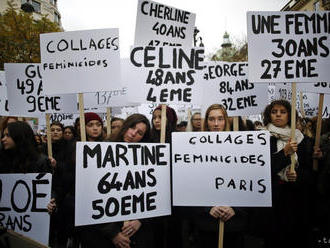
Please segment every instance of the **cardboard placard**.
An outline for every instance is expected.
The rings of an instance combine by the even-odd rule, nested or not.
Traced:
[[[120,66],[119,43],[119,33],[118,29],[101,29],[97,30],[89,30],[40,34],[41,59],[44,78],[44,85],[46,94],[58,94],[77,93],[101,91],[109,91],[120,88]]]
[[[49,203],[51,195],[51,189],[52,177],[50,173],[44,174],[33,173],[29,174],[0,174],[0,207],[1,225],[8,229],[14,230],[16,232],[24,235],[45,245],[48,245],[49,231],[50,217],[47,211],[47,204]]]
[[[66,112],[72,112],[76,111],[76,95],[72,94],[45,96],[44,91],[43,84],[44,86],[43,72],[39,64],[10,63],[5,65],[5,71],[7,86],[7,93],[10,115],[32,117],[37,117],[45,113]]]
[[[187,11],[168,6],[157,2],[144,0],[139,0],[138,2],[134,46],[181,46],[191,48],[192,46],[194,31],[196,15]]]
[[[172,133],[172,145],[173,205],[180,206],[271,206],[271,188],[270,139],[268,131],[248,131],[244,132],[176,132]]]
[[[262,112],[267,101],[267,96],[268,84],[256,84],[248,81],[248,64],[244,62],[208,62],[204,71],[203,94],[202,108],[204,113],[210,105],[217,103],[222,104],[226,109],[229,116],[243,116],[262,113]]]
[[[129,102],[144,103],[148,102],[152,103],[169,104],[195,104],[199,105],[201,100],[202,72],[203,67],[202,62],[204,58],[204,49],[186,49],[174,47],[132,47],[130,54],[130,58],[127,62],[128,66],[123,68],[126,72],[123,73],[124,77],[123,80],[126,84],[128,88],[128,98]]]
[[[167,215],[171,214],[170,183],[169,144],[128,143],[84,142],[77,142],[76,169],[75,226],[112,222],[153,217]]]
[[[268,12],[247,12],[247,23],[249,74],[249,80],[252,82],[314,82],[327,82],[330,77],[330,58],[329,54],[330,50],[330,41],[329,37],[330,29],[330,11],[308,11],[296,12],[292,11],[276,12]]]

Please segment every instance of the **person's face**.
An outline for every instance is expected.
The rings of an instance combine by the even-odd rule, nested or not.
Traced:
[[[158,110],[158,109],[153,112],[152,122],[153,120],[153,125],[156,130],[160,130],[161,128],[161,110]]]
[[[194,116],[193,114],[192,123],[193,130],[201,130],[201,115],[199,114],[195,114]]]
[[[207,121],[209,129],[209,131],[224,131],[225,127],[225,117],[221,109],[214,109],[216,110],[211,110],[209,113]]]
[[[102,125],[100,121],[96,120],[90,120],[86,125],[86,132],[89,139],[94,140],[98,138],[102,133]]]
[[[61,127],[57,125],[52,125],[51,128],[51,137],[52,141],[56,141],[60,140],[63,136],[63,132]]]
[[[271,121],[273,125],[277,127],[284,128],[288,123],[288,112],[286,108],[284,106],[280,105],[274,105],[274,106],[271,110]]]
[[[34,136],[36,142],[38,143],[36,144],[41,144],[41,142],[42,142],[40,137],[37,135]]]
[[[69,140],[73,139],[73,134],[70,128],[66,128],[64,131],[64,135],[63,136],[65,140]]]
[[[123,124],[123,122],[119,120],[115,120],[117,121],[113,121],[111,124],[111,133],[116,134],[119,132]]]
[[[8,128],[7,127],[4,131],[3,136],[1,140],[3,146],[5,150],[12,149],[15,147],[15,143],[13,139],[10,136],[8,132]]]
[[[141,122],[139,123],[138,123],[133,127],[128,129],[125,133],[123,137],[124,141],[130,143],[135,143],[141,141],[141,140],[144,136],[147,129],[147,127],[145,123]]]

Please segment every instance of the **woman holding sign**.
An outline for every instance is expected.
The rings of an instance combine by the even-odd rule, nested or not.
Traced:
[[[197,237],[198,247],[217,247],[219,220],[225,222],[224,246],[225,248],[232,247],[238,248],[243,247],[243,231],[246,221],[246,213],[240,208],[235,208],[228,206],[215,206],[210,208],[196,208],[197,212],[198,212],[195,217],[195,227],[197,230]],[[219,132],[226,131],[230,131],[230,122],[225,108],[219,104],[212,104],[206,111],[204,123],[204,131]]]
[[[258,224],[258,228],[265,237],[265,243],[266,247],[308,247],[308,233],[310,233],[307,212],[307,206],[311,211],[310,200],[312,162],[312,146],[298,129],[295,130],[294,139],[291,139],[291,104],[285,100],[275,100],[265,108],[263,120],[267,130],[270,132],[271,162],[272,188],[272,208],[264,208],[256,209],[256,217],[251,220]],[[295,170],[290,171],[291,159],[291,155],[294,155],[295,161]]]
[[[86,226],[80,230],[80,237],[84,247],[112,247],[129,248],[131,247],[152,248],[152,230],[151,230],[147,220],[130,220],[130,221],[110,223]],[[150,137],[150,125],[148,120],[144,115],[138,114],[133,114],[125,120],[121,129],[115,138],[110,141],[119,142],[135,143],[142,142],[148,142]]]

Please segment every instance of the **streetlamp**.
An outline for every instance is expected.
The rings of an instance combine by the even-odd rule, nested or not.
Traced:
[[[202,41],[202,37],[201,36],[197,37],[197,34],[200,32],[197,27],[194,27],[194,47],[198,46],[197,45],[197,40],[199,40],[200,44],[199,43],[199,47],[204,47],[204,45]]]

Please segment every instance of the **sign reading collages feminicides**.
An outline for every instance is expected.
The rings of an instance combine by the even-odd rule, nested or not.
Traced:
[[[182,10],[159,3],[153,1],[139,0],[138,3],[135,34],[135,46],[181,46],[191,48],[193,39],[196,15],[187,11]]]
[[[253,132],[176,132],[172,133],[172,148],[173,201],[173,205],[180,206],[213,206],[217,205],[240,206],[271,206],[271,173],[269,136],[269,132],[263,131]]]
[[[243,62],[230,63],[226,62],[207,62],[205,70],[203,88],[203,94],[202,109],[206,110],[211,104],[220,103],[226,108],[229,116],[249,115],[258,114],[262,112],[267,101],[267,96],[268,84],[256,84],[248,81],[248,64]]]
[[[253,82],[315,82],[322,81],[327,82],[330,77],[330,58],[329,54],[330,46],[330,11],[308,12],[289,12],[248,12],[247,14],[249,66],[249,80]]]
[[[56,113],[67,112],[69,113],[78,111],[76,106],[77,102],[76,95],[72,94],[58,95],[45,96],[44,89],[44,73],[40,67],[40,64],[9,63],[11,64],[5,64],[5,73],[7,85],[7,95],[10,115],[18,116],[35,117],[39,116],[41,114],[58,112]]]
[[[204,49],[186,49],[179,47],[132,47],[130,54],[129,67],[129,72],[123,73],[124,77],[124,82],[126,82],[128,87],[128,98],[129,102],[145,103],[146,102],[168,104],[193,104],[200,105],[202,96],[202,74],[201,72],[204,68],[203,62],[204,56]]]
[[[51,195],[51,185],[52,181],[51,174],[42,174],[32,173],[30,174],[4,174],[0,175],[0,225],[4,227],[15,231],[36,241],[45,245],[48,245],[50,219],[50,216],[47,211],[47,204],[49,203]]]
[[[57,94],[78,93],[102,91],[108,91],[120,88],[120,66],[119,43],[119,33],[118,29],[102,29],[98,30],[74,31],[69,32],[42,34],[40,36],[41,59],[45,85],[45,94]]]
[[[117,143],[77,142],[76,171],[75,226],[110,222],[153,217],[167,215],[171,214],[170,183],[169,144],[128,143]]]
[[[5,77],[5,73],[4,71],[0,71],[0,115],[6,116],[9,115],[8,107],[7,94],[7,89]]]

